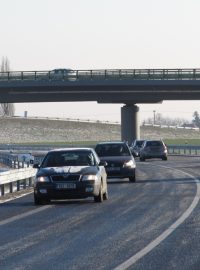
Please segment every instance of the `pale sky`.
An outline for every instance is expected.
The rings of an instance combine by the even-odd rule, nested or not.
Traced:
[[[84,0],[0,0],[0,34],[1,38],[0,47],[0,57],[7,56],[10,62],[11,70],[50,70],[56,68],[89,69],[124,68],[200,68],[200,15],[200,0]],[[93,102],[91,103],[55,103],[15,104],[16,115],[23,115],[24,111],[28,111],[28,115],[67,117],[116,121],[120,121],[120,104],[102,105]],[[140,120],[153,116],[153,110],[165,116],[173,118],[177,117],[191,119],[194,111],[200,111],[200,101],[165,102],[162,104],[140,105]]]

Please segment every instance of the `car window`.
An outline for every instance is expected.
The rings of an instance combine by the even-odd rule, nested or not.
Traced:
[[[94,166],[95,164],[95,159],[93,154],[91,153],[93,152],[85,151],[69,151],[63,152],[65,151],[61,151],[59,152],[52,152],[47,155],[42,164],[41,167],[52,167],[71,166]]]
[[[144,141],[137,141],[136,144],[136,146],[141,147],[143,145]]]
[[[147,141],[146,146],[162,146],[163,145],[161,141]]]
[[[130,153],[128,147],[124,144],[103,144],[101,145],[97,145],[95,149],[95,150],[100,157],[105,156],[125,156],[130,155]]]

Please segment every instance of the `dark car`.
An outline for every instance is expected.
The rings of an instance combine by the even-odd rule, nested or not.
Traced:
[[[129,178],[130,182],[135,182],[136,177],[135,176],[136,165],[135,162],[133,155],[131,153],[130,149],[127,144],[128,143],[122,142],[103,142],[96,145],[95,150],[99,157],[102,162],[106,162],[107,166],[105,167],[108,178]]]
[[[167,157],[168,153],[167,148],[165,144],[162,140],[148,140],[146,141],[145,141],[140,151],[140,161],[145,161],[145,159],[157,158],[161,158],[163,160],[167,160]]]
[[[137,139],[133,141],[130,147],[132,153],[134,157],[136,157],[140,156],[140,148],[141,150],[143,143],[146,141],[144,140],[137,140]]]
[[[34,198],[35,204],[41,204],[50,202],[51,199],[71,199],[93,197],[95,202],[102,202],[103,200],[108,198],[107,183],[107,175],[104,166],[106,162],[101,162],[93,149],[89,148],[68,148],[64,149],[60,149],[49,151],[44,158],[40,166],[38,165],[34,165],[35,168],[38,167],[38,171],[36,175],[34,186]]]
[[[76,79],[76,71],[75,71],[71,69],[66,69],[62,68],[60,69],[55,69],[51,71],[50,72],[50,79],[55,80],[61,80],[59,79],[66,80],[75,81]]]

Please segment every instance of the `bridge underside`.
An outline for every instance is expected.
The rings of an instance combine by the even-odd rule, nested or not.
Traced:
[[[24,82],[21,81],[17,82],[0,82],[0,102],[11,102],[15,103],[32,102],[60,102],[67,101],[65,102],[82,101],[96,101],[99,103],[123,103],[127,104],[146,103],[150,103],[159,102],[163,100],[193,100],[200,99],[200,80],[196,81],[163,81],[125,81],[116,83],[116,81],[106,83],[101,81],[97,83],[92,82],[68,82],[64,81],[52,82],[40,82],[36,81]]]
[[[140,139],[138,114],[139,108],[133,104],[146,103],[156,103],[161,102],[164,100],[200,100],[200,80],[124,80],[118,81],[114,80],[104,81],[87,81],[76,81],[72,82],[68,81],[16,81],[0,82],[0,103],[14,103],[37,102],[66,102],[95,101],[99,103],[114,103],[125,104],[121,111],[122,140],[126,140],[130,143],[134,139]]]

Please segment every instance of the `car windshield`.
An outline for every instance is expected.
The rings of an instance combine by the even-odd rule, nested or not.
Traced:
[[[122,144],[104,144],[100,145],[97,145],[95,149],[99,157],[106,156],[125,156],[130,155],[130,153],[127,146]]]
[[[146,146],[163,146],[162,142],[160,141],[148,141],[146,144]]]
[[[88,151],[62,151],[58,152],[51,152],[48,154],[47,155],[42,164],[41,167],[53,167],[72,166],[94,166],[95,164],[95,160],[93,155],[92,152]]]
[[[140,147],[143,145],[144,141],[136,141],[135,146]]]

